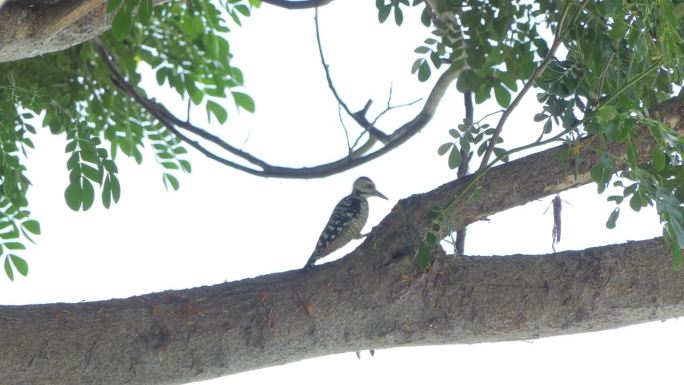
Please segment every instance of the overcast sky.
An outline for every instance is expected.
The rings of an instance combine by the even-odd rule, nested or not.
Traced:
[[[149,150],[142,166],[119,156],[122,201],[107,211],[98,202],[91,211],[74,213],[64,203],[63,192],[68,180],[63,137],[50,136],[46,130],[34,139],[38,148],[29,155],[30,199],[33,215],[42,222],[43,236],[23,254],[31,264],[29,278],[19,278],[13,283],[0,278],[0,304],[82,301],[125,297],[144,293],[206,285],[303,267],[335,203],[350,191],[353,179],[366,174],[390,200],[371,199],[371,214],[366,231],[379,222],[399,199],[432,189],[454,178],[436,147],[449,139],[447,132],[463,119],[462,101],[454,89],[444,99],[435,119],[423,132],[392,153],[359,168],[321,180],[291,180],[265,179],[243,174],[206,159],[191,150],[192,174],[180,177],[180,192],[165,191],[159,168]],[[435,381],[474,384],[680,383],[680,347],[683,341],[682,322],[665,321],[609,331],[523,342],[381,350],[372,359],[365,351],[360,361],[352,352],[217,379],[202,384],[250,384],[263,381],[295,381],[299,384],[370,382],[384,381],[397,384]],[[326,85],[315,42],[312,11],[285,11],[265,5],[229,36],[236,63],[245,73],[247,92],[256,99],[256,114],[231,112],[227,126],[213,128],[215,133],[272,163],[293,166],[313,165],[339,158],[346,153],[346,143],[335,103]],[[338,91],[356,111],[370,98],[374,101],[371,116],[384,108],[391,84],[395,105],[426,96],[436,77],[421,85],[410,72],[415,47],[427,37],[427,30],[408,14],[403,28],[378,24],[374,1],[336,1],[320,10],[323,45]],[[624,209],[616,230],[607,230],[604,224],[613,206],[596,194],[593,184],[563,194],[563,239],[557,251],[655,237],[661,233],[654,209],[635,214]],[[551,214],[549,197],[494,216],[469,227],[466,254],[551,253]],[[511,118],[503,136],[511,146],[537,136],[540,128],[531,121],[537,106],[527,102]],[[392,113],[378,125],[389,132],[416,114],[422,103]],[[475,107],[476,118],[499,109],[494,103]],[[151,81],[147,91],[162,101],[168,99]],[[359,244],[355,241],[330,258],[339,258]],[[347,118],[346,125],[353,139],[358,130]],[[205,115],[200,107],[192,116]]]

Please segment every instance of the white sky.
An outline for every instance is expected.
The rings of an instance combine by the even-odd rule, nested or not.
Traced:
[[[141,167],[119,156],[122,201],[107,211],[98,202],[91,211],[74,213],[64,204],[63,191],[68,181],[63,138],[44,133],[35,138],[37,147],[28,160],[32,212],[42,223],[43,236],[23,254],[31,264],[28,278],[0,279],[0,305],[119,298],[162,290],[195,287],[302,267],[306,261],[335,202],[349,192],[354,178],[367,174],[391,201],[372,199],[368,230],[385,216],[398,199],[429,190],[454,178],[443,157],[437,157],[437,147],[449,139],[447,132],[463,118],[462,101],[453,90],[443,100],[435,120],[418,136],[388,155],[344,174],[317,180],[264,179],[243,174],[206,159],[191,150],[192,174],[181,177],[181,191],[168,193],[163,187],[160,170],[149,150]],[[684,339],[681,322],[670,320],[609,331],[524,342],[379,350],[373,359],[365,351],[360,361],[351,352],[235,375],[202,384],[248,384],[286,380],[303,384],[366,382],[408,383],[439,381],[474,384],[680,383],[679,349]],[[257,102],[256,115],[231,113],[228,126],[213,129],[235,144],[247,140],[244,148],[275,164],[311,165],[335,159],[347,152],[335,102],[328,90],[315,45],[312,11],[287,11],[265,6],[230,36],[236,64],[245,72],[247,91]],[[372,115],[384,107],[389,86],[393,84],[393,103],[403,103],[426,95],[437,76],[421,85],[410,72],[414,49],[428,35],[416,18],[406,14],[404,27],[398,28],[391,22],[379,26],[373,1],[336,1],[320,10],[323,45],[338,90],[354,111],[360,109],[369,97],[374,100]],[[625,207],[615,231],[606,230],[604,223],[612,209],[591,185],[563,194],[563,238],[558,251],[654,237],[661,234],[654,209],[635,214]],[[467,254],[551,253],[551,214],[549,197],[500,214],[469,227],[466,250]],[[531,122],[537,107],[526,103],[511,119],[503,136],[513,145],[513,135],[526,140],[537,136],[540,128]],[[390,131],[414,115],[419,107],[400,109],[378,125]],[[493,104],[475,107],[476,118],[499,108]],[[333,256],[339,258],[359,244],[355,242]],[[347,128],[354,133],[358,129],[347,119]],[[498,243],[483,242],[494,233]],[[205,115],[199,107],[193,116]],[[154,96],[164,100],[161,90]]]

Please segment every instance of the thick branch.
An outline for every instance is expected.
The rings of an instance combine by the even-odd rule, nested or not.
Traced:
[[[430,209],[449,200],[468,181],[468,177],[429,192],[402,200],[357,250],[346,258],[314,269],[311,273],[289,272],[214,286],[102,302],[10,307],[0,307],[0,383],[43,384],[172,384],[198,380],[337,352],[396,346],[514,340],[605,329],[684,315],[684,282],[671,266],[670,254],[660,239],[544,256],[479,257],[446,258],[436,249],[430,274],[422,275],[411,258],[427,224],[425,218]],[[575,180],[557,160],[560,149],[552,149],[496,167],[481,179],[481,193],[449,214],[456,229],[481,217],[588,181],[584,176],[592,160],[591,143],[585,143],[584,162],[576,166],[581,180]],[[664,104],[657,112],[675,129],[681,133],[684,107],[674,102]],[[640,152],[649,153],[649,135],[640,130],[634,140]],[[612,152],[625,150],[616,144]]]
[[[66,49],[95,37],[109,29],[114,15],[105,11],[106,0],[62,0],[53,5],[43,4],[29,7],[19,2],[9,2],[0,9],[0,63],[19,60]]]
[[[569,151],[568,146],[560,146],[536,153],[492,168],[477,182],[478,194],[466,196],[444,214],[451,230],[457,231],[469,224],[501,211],[591,182],[590,169],[595,165],[602,150],[596,140],[583,140],[572,149],[581,148],[578,165],[572,157],[565,163],[560,161],[562,154]],[[477,174],[472,174],[444,185],[426,194],[413,196],[399,202],[393,211],[381,222],[380,227],[389,226],[392,230],[372,233],[367,241],[387,246],[387,255],[414,255],[428,225],[428,214],[434,208],[444,208]],[[684,132],[684,105],[673,99],[652,110],[652,116],[658,116],[680,135]],[[651,151],[657,144],[646,127],[637,127],[632,142],[637,150],[637,161],[642,163],[648,161]],[[626,153],[627,143],[609,142],[604,150],[619,156]],[[447,235],[447,226],[442,226],[442,231],[438,234],[443,237]],[[625,167],[627,155],[623,155],[623,164],[616,164],[617,167]],[[403,223],[403,226],[395,226],[394,223]],[[394,242],[400,238],[403,242]]]
[[[209,287],[147,295],[135,298],[88,303],[0,307],[0,383],[67,385],[180,384],[328,354],[372,348],[434,344],[450,344],[518,340],[600,330],[684,315],[684,280],[672,268],[670,254],[660,239],[586,250],[539,256],[440,258],[428,275],[417,275],[410,260],[404,258],[377,268],[347,259],[318,269],[312,273],[288,272]],[[364,258],[383,258],[381,248],[365,252]]]
[[[9,1],[0,0],[0,63],[15,61],[66,49],[92,39],[110,29],[114,14],[105,12],[106,0],[85,0],[25,1],[21,0]],[[301,9],[328,5],[333,0],[309,0],[299,1],[277,0],[263,0],[268,4],[290,9]],[[154,0],[154,5],[159,4],[168,0]]]

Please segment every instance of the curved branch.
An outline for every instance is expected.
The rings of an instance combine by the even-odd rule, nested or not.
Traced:
[[[325,73],[328,86],[338,103],[347,114],[357,122],[369,135],[368,141],[353,153],[353,157],[357,157],[361,156],[365,153],[378,141],[385,144],[389,141],[388,135],[378,129],[366,119],[366,114],[372,102],[371,99],[367,102],[363,109],[355,113],[351,111],[345,101],[340,97],[334,84],[329,70],[329,66],[326,62],[323,52],[318,21],[318,9],[316,8],[314,17],[315,31],[316,38],[320,59]]]
[[[262,0],[263,3],[265,3],[283,8],[292,10],[301,9],[315,8],[326,5],[332,2],[334,0],[303,0],[299,1],[281,0]]]
[[[137,91],[135,87],[128,82],[118,70],[111,56],[100,42],[95,42],[99,53],[110,72],[114,85],[131,97],[153,116],[161,122],[166,128],[180,139],[211,159],[233,168],[253,175],[265,177],[296,178],[302,179],[323,177],[339,173],[358,166],[385,154],[401,145],[427,125],[434,115],[436,109],[449,86],[462,71],[451,68],[442,74],[431,91],[421,111],[410,121],[401,126],[393,133],[385,146],[375,152],[356,158],[347,156],[332,162],[311,167],[296,168],[276,166],[270,164],[253,155],[239,149],[207,131],[178,118],[162,105],[149,99]],[[222,149],[252,164],[258,168],[249,167],[222,157],[212,152],[196,141],[181,133],[180,128],[218,146]]]

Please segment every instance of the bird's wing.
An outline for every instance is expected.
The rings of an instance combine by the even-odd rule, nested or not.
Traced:
[[[361,230],[349,225],[362,214],[362,202],[360,198],[351,195],[342,199],[335,207],[327,223],[318,240],[314,254],[320,257],[328,254],[347,243],[358,234],[353,234]]]

